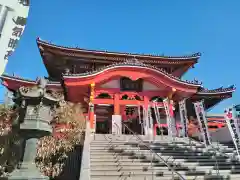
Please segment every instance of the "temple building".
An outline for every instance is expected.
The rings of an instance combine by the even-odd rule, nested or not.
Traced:
[[[203,100],[205,111],[213,107],[223,100],[232,97],[232,93],[236,90],[234,86],[216,88],[218,89],[209,90],[203,87],[202,83],[195,79],[192,81],[183,80],[182,76],[197,63],[201,55],[198,53],[187,56],[165,56],[141,54],[137,54],[90,50],[78,48],[73,48],[55,45],[37,38],[37,44],[44,64],[48,73],[48,82],[47,86],[48,90],[54,93],[64,93],[65,100],[77,103],[81,103],[92,130],[99,133],[110,133],[114,131],[119,131],[122,133],[127,133],[121,125],[121,123],[126,123],[137,133],[142,133],[146,134],[149,129],[144,128],[140,125],[144,124],[146,114],[152,118],[152,122],[150,128],[157,128],[159,123],[166,126],[166,110],[164,106],[164,99],[168,99],[171,105],[176,124],[180,121],[178,102],[185,99],[186,101],[187,116],[190,120],[196,118],[193,102]],[[1,75],[2,83],[11,91],[15,91],[22,86],[32,86],[36,85],[36,81],[7,75]],[[157,114],[161,121],[157,121]],[[117,124],[116,128],[113,124]]]

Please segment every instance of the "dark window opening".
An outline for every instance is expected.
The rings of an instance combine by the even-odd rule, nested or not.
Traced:
[[[111,99],[111,96],[107,93],[102,93],[98,95],[97,98],[106,99]]]
[[[135,80],[137,81],[132,81],[132,80],[126,77],[124,77],[120,79],[120,83],[121,91],[130,91],[141,92],[142,90],[143,84],[143,80],[141,79]]]
[[[208,128],[213,129],[217,129],[218,127],[219,126],[209,125]]]
[[[159,127],[161,128],[157,127],[156,130],[156,134],[159,135],[168,135],[168,129],[165,127]]]

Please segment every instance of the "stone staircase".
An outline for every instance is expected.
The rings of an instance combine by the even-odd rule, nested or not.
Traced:
[[[224,156],[211,149],[207,149],[201,144],[197,142],[192,142],[190,146],[187,138],[175,138],[174,142],[166,136],[161,138],[157,137],[153,144],[143,136],[123,135],[111,135],[95,134],[94,140],[90,143],[90,172],[91,180],[173,180],[183,179],[192,180],[201,180],[210,179],[208,180],[232,179],[236,180],[240,179],[240,163],[235,160],[231,160],[228,156],[233,152],[225,146],[221,146]],[[175,172],[170,171],[173,168]],[[144,142],[140,140],[144,138]]]
[[[240,179],[240,162],[236,158],[235,154],[234,149],[227,146],[223,144],[213,144],[213,148],[207,148],[201,143],[194,141],[189,142],[189,138],[176,138],[176,141],[173,143],[165,143],[164,141],[158,140],[151,144],[151,148],[157,153],[163,157],[167,157],[171,156],[171,158],[175,163],[179,162],[183,166],[189,169],[185,174],[192,173],[201,173],[204,178],[211,179]]]

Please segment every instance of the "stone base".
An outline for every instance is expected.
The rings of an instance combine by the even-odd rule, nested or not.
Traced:
[[[27,164],[29,165],[22,165],[20,169],[16,169],[9,175],[8,180],[49,180],[49,177],[46,176],[42,174],[36,166],[35,164],[30,164],[32,165]]]
[[[112,134],[122,134],[122,119],[121,115],[112,115]]]

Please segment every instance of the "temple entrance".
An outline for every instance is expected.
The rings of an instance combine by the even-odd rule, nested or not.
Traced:
[[[156,135],[168,135],[168,130],[166,113],[163,107],[161,108],[157,108],[158,114],[159,112],[159,116],[160,117],[156,117],[156,113],[153,113],[154,117],[154,125],[155,125],[154,127]],[[158,118],[158,120],[156,119]]]
[[[100,105],[96,105],[96,133],[101,134],[106,134],[111,133],[112,129],[112,119],[113,107],[112,105],[102,104],[98,104]]]
[[[164,126],[160,126],[162,127],[156,127],[156,135],[168,135],[168,128]]]
[[[99,134],[108,134],[109,132],[109,124],[107,120],[101,121],[97,120],[99,121],[96,121],[96,133]]]
[[[124,124],[123,127],[122,133],[125,134],[130,134],[134,132],[134,133],[139,134],[144,134],[143,124],[143,120],[142,107],[140,106],[130,105],[126,105],[121,107],[122,111],[122,123]],[[131,132],[129,131],[130,128],[133,132]],[[129,129],[128,129],[124,126],[127,126]]]
[[[96,131],[94,132],[103,134],[110,133],[130,134],[135,133],[140,135],[155,134],[159,134],[159,130],[155,129],[157,128],[156,124],[166,124],[166,119],[165,110],[162,104],[162,98],[158,96],[153,97],[149,101],[147,96],[143,96],[138,92],[124,92],[113,94],[102,91],[102,92],[98,94],[95,100],[95,107]],[[164,135],[166,131],[164,128]]]

